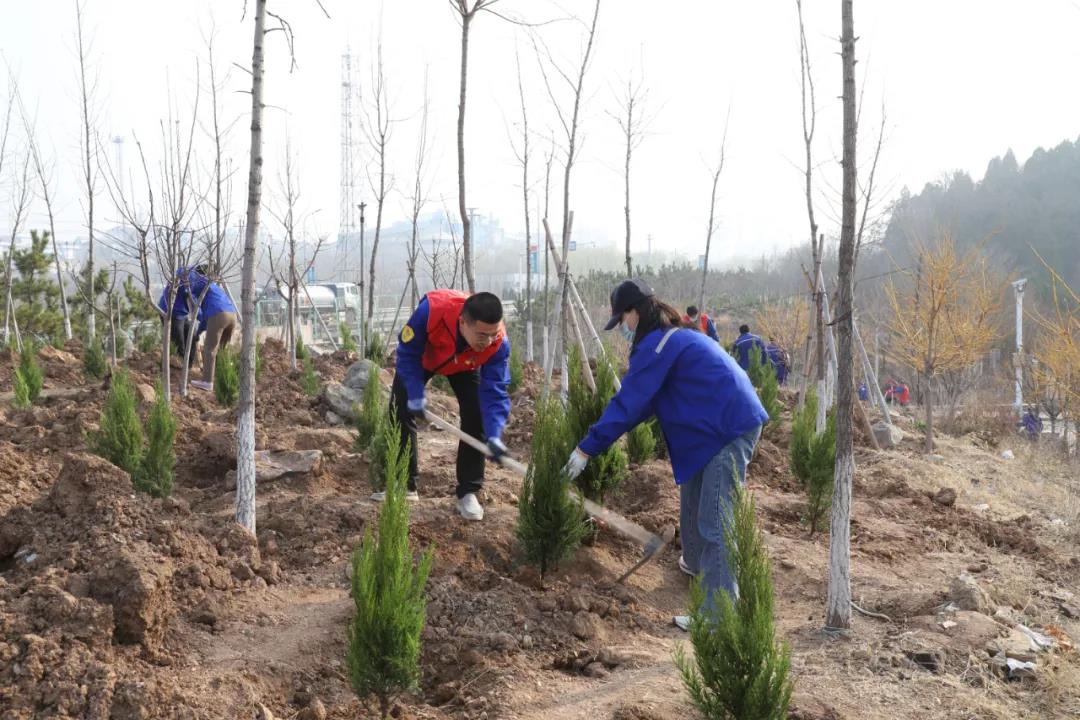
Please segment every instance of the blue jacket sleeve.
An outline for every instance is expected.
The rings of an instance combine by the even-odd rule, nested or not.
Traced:
[[[624,434],[653,414],[653,399],[663,385],[671,366],[671,358],[655,352],[655,342],[647,346],[641,346],[632,354],[628,371],[622,382],[622,388],[610,401],[599,420],[591,427],[586,437],[578,447],[591,458],[602,453]]]
[[[509,338],[505,337],[503,342],[496,352],[480,369],[480,377],[479,396],[485,434],[488,439],[499,438],[506,424],[511,408],[511,403],[508,391],[510,376],[509,370],[510,344]]]
[[[396,372],[403,380],[409,401],[424,398],[425,377],[422,362],[422,357],[426,344],[426,331],[429,315],[429,309],[426,297],[419,302],[416,310],[403,327],[399,334],[396,352]]]
[[[717,342],[720,342],[719,337],[712,319],[708,317],[707,321],[706,334],[712,339]]]

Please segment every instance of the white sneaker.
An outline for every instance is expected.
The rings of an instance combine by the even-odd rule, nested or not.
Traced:
[[[370,497],[370,499],[377,502],[384,502],[386,498],[386,491],[376,491]],[[412,490],[406,492],[406,500],[409,501],[415,502],[419,500],[418,491]]]
[[[682,615],[673,616],[673,622],[676,627],[685,632],[688,632],[691,620],[690,616]]]
[[[458,499],[457,506],[458,512],[464,519],[475,521],[482,520],[484,516],[484,511],[474,493],[468,493],[463,497]]]
[[[681,571],[690,576],[695,577],[696,575],[688,566],[685,562],[684,557],[680,554],[678,561],[678,565]]]
[[[193,380],[189,382],[192,386],[205,391],[209,391],[212,390],[212,384],[208,382],[200,380]]]

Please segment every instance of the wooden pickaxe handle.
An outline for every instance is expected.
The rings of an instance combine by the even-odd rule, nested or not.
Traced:
[[[651,557],[668,542],[663,537],[653,534],[643,527],[581,495],[571,483],[572,490],[578,494],[587,513],[594,518],[607,524],[641,544],[646,549],[646,559]],[[462,441],[489,457],[493,454],[485,443],[461,430],[456,426],[434,414],[429,410],[425,410],[425,416],[431,423],[456,436]],[[524,477],[527,473],[527,466],[512,458],[504,456],[500,460],[502,465],[518,473]]]

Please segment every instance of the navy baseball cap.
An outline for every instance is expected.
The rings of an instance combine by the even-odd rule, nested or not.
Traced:
[[[613,329],[621,322],[623,313],[635,307],[641,300],[654,295],[653,290],[640,279],[629,279],[619,284],[612,292],[610,297],[611,301],[612,316],[603,329],[608,332]]]

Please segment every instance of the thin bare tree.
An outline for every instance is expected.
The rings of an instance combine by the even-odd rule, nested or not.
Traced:
[[[698,300],[698,306],[704,313],[705,303],[705,295],[712,240],[716,229],[716,218],[715,214],[718,186],[719,180],[723,170],[725,160],[726,146],[727,122],[725,127],[720,149],[718,162],[710,172],[711,180],[710,209],[706,237],[705,252],[703,257],[701,285]]]
[[[301,195],[295,155],[289,134],[287,132],[284,162],[284,170],[279,179],[282,209],[276,212],[268,206],[268,211],[282,227],[284,234],[283,246],[280,255],[275,258],[272,248],[267,248],[272,277],[276,280],[281,295],[287,303],[285,342],[286,350],[290,357],[290,368],[297,369],[296,351],[299,328],[299,308],[301,293],[308,293],[303,280],[314,265],[325,236],[318,236],[315,244],[305,261],[301,260],[298,250],[298,233],[303,222],[302,218],[297,217],[297,208]],[[322,321],[317,309],[312,303],[312,311],[317,317],[316,321]],[[282,284],[288,290],[283,294],[280,290]]]
[[[572,173],[581,145],[579,141],[580,115],[584,93],[584,81],[589,67],[595,40],[601,1],[596,0],[584,50],[575,76],[562,68],[544,42],[534,34],[533,40],[545,86],[565,135],[564,161],[561,256],[568,259],[570,245],[571,225],[570,194]],[[568,275],[570,262],[566,259],[560,269],[559,305],[555,316],[561,315],[560,339],[563,350],[563,365],[568,355],[568,333],[567,310],[569,299]],[[571,93],[572,109],[566,113],[555,91],[546,65],[559,76]],[[554,363],[546,359],[545,377],[549,383]],[[544,48],[547,64],[540,55],[540,45]]]
[[[388,162],[387,151],[392,132],[394,121],[391,117],[391,106],[384,68],[382,46],[382,36],[380,31],[376,53],[376,63],[372,71],[372,88],[370,106],[364,105],[364,132],[375,155],[376,175],[372,177],[369,167],[368,182],[376,202],[376,218],[374,236],[369,260],[367,322],[370,329],[375,307],[374,298],[377,253],[381,237],[381,227],[386,200],[393,188],[394,177],[388,170]]]
[[[804,403],[809,378],[811,345],[814,347],[814,365],[817,369],[819,407],[817,429],[818,433],[824,430],[824,419],[827,402],[825,395],[825,378],[826,374],[824,334],[824,290],[818,283],[824,247],[824,235],[818,232],[813,196],[813,142],[816,129],[816,102],[815,89],[802,9],[802,0],[795,0],[799,27],[802,132],[805,152],[804,177],[812,266],[808,279],[815,303],[815,322],[811,325],[813,338],[808,334],[803,366],[804,372],[798,399],[799,408]]]
[[[30,156],[38,184],[40,196],[45,205],[49,225],[49,229],[55,266],[64,326],[65,339],[69,340],[73,337],[66,288],[63,273],[63,264],[58,252],[55,228],[54,195],[55,182],[53,175],[53,166],[44,160],[37,140],[36,123],[29,117],[20,95],[18,99],[24,128],[26,133]]]
[[[81,147],[80,169],[84,183],[85,199],[86,226],[88,237],[88,258],[86,262],[88,294],[90,298],[96,297],[94,289],[95,278],[94,267],[95,236],[94,231],[94,218],[95,198],[98,188],[98,174],[99,166],[97,155],[100,144],[94,124],[93,110],[96,84],[88,84],[87,65],[89,50],[86,40],[83,25],[84,0],[75,0],[80,95],[81,131],[80,141]],[[96,337],[96,313],[91,302],[89,306],[87,321],[87,340],[92,343]]]
[[[854,425],[853,296],[856,246],[857,186],[855,67],[855,42],[852,0],[841,0],[842,25],[841,42],[843,125],[843,151],[842,220],[839,257],[837,315],[834,322],[838,337],[837,359],[836,456],[830,526],[830,540],[825,627],[831,630],[848,630],[851,623],[850,559],[850,532],[851,492],[854,473],[853,432]]]
[[[266,19],[268,15],[278,21],[278,27],[270,29],[282,32],[287,41],[292,61],[291,67],[295,67],[295,62],[292,27],[285,19],[267,10],[267,0],[255,0],[252,67],[252,100],[247,210],[242,275],[241,308],[242,338],[240,360],[240,383],[237,413],[237,484],[235,508],[235,521],[254,535],[256,531],[255,418],[255,283],[262,186],[262,138],[264,63],[264,43],[267,32]],[[325,15],[320,0],[314,0]]]
[[[501,0],[471,0],[448,0],[451,6],[458,15],[461,23],[461,51],[459,97],[459,107],[457,125],[458,185],[459,212],[463,229],[464,268],[469,292],[475,292],[475,284],[472,257],[472,244],[471,225],[467,210],[466,194],[465,145],[465,126],[468,70],[468,51],[471,24],[479,12],[489,10]]]
[[[526,302],[525,306],[526,318],[526,359],[533,362],[533,330],[531,281],[533,268],[531,250],[532,243],[529,195],[529,161],[531,156],[527,106],[522,79],[520,57],[517,47],[515,47],[515,56],[521,115],[521,147],[519,148],[512,135],[510,139],[511,147],[522,170],[522,180],[523,206],[525,226],[525,259],[526,271],[525,290]]]
[[[32,193],[29,175],[30,153],[28,149],[23,159],[21,171],[14,175],[10,191],[10,202],[12,225],[9,247],[7,253],[5,273],[5,318],[3,339],[5,346],[9,341],[13,320],[17,349],[22,350],[22,341],[14,311],[13,303],[14,259],[16,237],[21,230],[30,208]]]
[[[252,533],[256,534],[255,399],[255,280],[262,187],[262,120],[263,116],[264,44],[266,32],[267,0],[254,0],[255,4],[251,95],[252,99],[247,210],[243,259],[241,300],[242,334],[240,361],[240,382],[237,415],[237,486],[235,504],[235,521]]]
[[[623,94],[618,99],[619,113],[608,113],[618,124],[623,136],[625,149],[623,178],[624,182],[625,255],[627,277],[634,277],[631,247],[631,166],[633,153],[644,139],[647,121],[644,111],[648,94],[644,84],[644,75],[635,80],[632,71],[627,80]]]
[[[413,192],[411,198],[411,234],[407,261],[408,281],[411,295],[410,308],[414,311],[419,299],[419,292],[416,276],[417,263],[421,250],[419,242],[418,218],[427,202],[430,188],[427,178],[427,168],[429,133],[428,127],[429,109],[428,74],[425,68],[424,91],[419,130],[414,157],[414,175]]]

